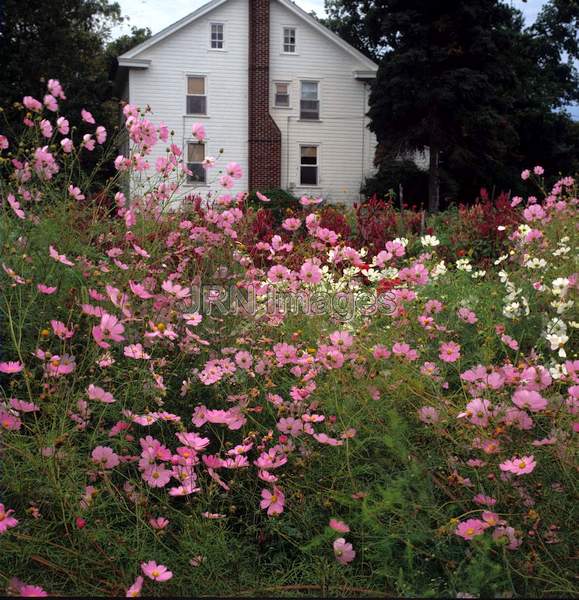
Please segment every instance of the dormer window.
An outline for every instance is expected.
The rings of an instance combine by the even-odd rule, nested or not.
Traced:
[[[292,54],[296,53],[296,27],[283,27],[283,52],[285,53]]]
[[[211,23],[210,38],[210,48],[216,50],[224,50],[224,23]]]

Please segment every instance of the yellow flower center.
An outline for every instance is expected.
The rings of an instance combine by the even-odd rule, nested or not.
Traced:
[[[518,465],[520,469],[524,469],[526,466],[526,462],[522,461],[518,463],[520,464]]]
[[[160,476],[159,472],[153,472],[152,475],[153,479],[158,479]]]
[[[474,528],[470,527],[466,530],[467,535],[473,535],[475,532]]]
[[[271,496],[271,503],[276,503],[278,499],[277,494],[276,496],[275,494]]]
[[[0,512],[0,522],[4,520],[6,516],[7,515],[3,512]]]
[[[157,577],[160,576],[160,572],[157,570],[153,570],[152,573],[151,573],[153,577]]]
[[[166,330],[166,325],[163,323],[161,322],[156,325],[158,331],[162,332]]]

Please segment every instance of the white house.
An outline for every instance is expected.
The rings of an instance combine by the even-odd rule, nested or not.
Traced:
[[[118,58],[124,88],[123,99],[138,106],[151,105],[155,121],[164,121],[175,133],[175,142],[181,145],[193,174],[184,191],[202,193],[212,181],[212,171],[206,173],[200,163],[207,156],[218,156],[223,149],[220,165],[234,160],[243,166],[244,175],[232,192],[281,187],[297,195],[322,196],[332,202],[350,203],[359,200],[360,187],[373,170],[375,139],[367,127],[369,84],[375,76],[378,66],[289,0],[212,0],[206,4]],[[193,122],[203,122],[208,137],[203,144],[197,143],[190,132]],[[152,157],[153,161],[164,152],[160,147]]]

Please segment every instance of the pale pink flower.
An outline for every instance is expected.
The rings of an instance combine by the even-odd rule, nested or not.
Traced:
[[[477,494],[473,499],[474,502],[481,505],[491,506],[495,505],[497,501],[496,499],[486,495],[482,494]]]
[[[339,538],[334,541],[333,546],[334,554],[338,562],[343,565],[346,565],[354,560],[356,554],[351,543],[347,543],[344,538]]]
[[[67,266],[74,266],[74,263],[67,258],[65,254],[59,254],[57,250],[51,245],[49,247],[49,253],[50,257],[54,259],[54,260],[63,264]]]
[[[18,520],[12,516],[15,510],[5,508],[4,504],[0,503],[0,534],[4,533],[9,529],[14,527],[18,525]]]
[[[162,289],[169,294],[176,297],[178,299],[183,299],[187,298],[191,295],[191,291],[189,287],[184,287],[169,280],[165,280],[161,285]]]
[[[71,197],[78,201],[84,200],[85,199],[85,195],[83,195],[79,187],[73,186],[72,184],[68,186],[68,192]]]
[[[73,148],[73,144],[72,140],[68,138],[63,138],[60,142],[63,152],[67,153],[68,154],[72,152]]]
[[[540,176],[544,174],[544,169],[542,166],[538,165],[536,166],[535,166],[533,170],[534,174]]]
[[[41,283],[36,285],[39,292],[46,295],[50,295],[57,291],[58,288],[56,287],[47,286],[47,285]]]
[[[110,469],[115,467],[120,464],[120,460],[117,454],[109,447],[101,446],[97,446],[93,451],[91,456],[94,463],[98,465],[101,468],[106,469]]]
[[[536,463],[533,455],[525,456],[520,458],[516,456],[511,459],[505,461],[498,466],[503,472],[509,472],[519,476],[530,473],[534,470]]]
[[[143,576],[138,576],[130,587],[126,590],[126,597],[140,597],[144,580]]]
[[[471,324],[477,323],[478,319],[475,313],[469,309],[463,307],[458,310],[458,317],[466,323]]]
[[[263,194],[258,191],[256,191],[256,195],[259,200],[263,202],[270,202],[271,200],[270,198]]]
[[[198,141],[202,142],[206,139],[206,134],[204,126],[202,123],[197,122],[192,125],[192,134]]]
[[[163,465],[154,464],[148,467],[142,474],[143,479],[152,487],[161,488],[168,484],[172,476],[172,471],[168,469]]]
[[[153,529],[157,530],[161,530],[166,528],[169,524],[169,520],[166,518],[162,517],[159,517],[155,518],[151,518],[149,519],[149,523]]]
[[[314,264],[310,261],[306,261],[302,266],[300,270],[300,277],[303,281],[307,283],[316,284],[320,282],[322,277],[322,273],[318,266]]]
[[[334,331],[329,337],[332,344],[337,348],[341,350],[349,348],[353,345],[354,340],[353,336],[349,333],[345,331]]]
[[[39,411],[40,407],[35,403],[18,399],[12,398],[10,401],[10,406],[15,410],[19,412],[27,413]]]
[[[95,120],[93,116],[90,112],[83,108],[82,110],[81,108],[81,116],[83,121],[89,124],[96,124]]]
[[[46,108],[52,112],[56,112],[58,109],[58,103],[55,97],[51,94],[46,94],[43,99],[43,103]]]
[[[53,133],[53,129],[52,125],[49,120],[45,119],[41,120],[39,125],[41,132],[42,135],[46,138],[51,138]]]
[[[138,343],[129,345],[124,348],[124,354],[126,357],[143,360],[148,360],[150,357],[150,355],[144,352],[142,344]]]
[[[431,424],[435,423],[439,421],[439,416],[438,412],[435,407],[430,406],[426,406],[419,409],[418,414],[420,421],[421,421],[427,424]]]
[[[162,582],[169,580],[173,577],[173,573],[169,571],[167,567],[161,564],[159,565],[153,560],[141,564],[141,568],[144,575],[155,581]]]
[[[101,145],[106,141],[107,137],[107,133],[106,128],[102,126],[98,126],[96,129],[95,136],[96,134],[96,140],[99,145]]]
[[[514,392],[512,400],[515,405],[520,408],[529,410],[532,412],[539,412],[543,410],[547,407],[548,403],[547,399],[543,398],[538,392],[524,389],[520,389]]]
[[[282,222],[282,226],[285,230],[290,231],[296,231],[300,228],[301,224],[301,220],[297,218],[291,217],[286,219]]]
[[[55,320],[51,320],[50,323],[54,333],[56,336],[63,340],[71,338],[74,334],[74,330],[68,329],[65,324],[59,321]]]
[[[110,344],[106,340],[111,340],[115,342],[119,342],[124,340],[123,334],[124,330],[124,326],[119,321],[116,317],[105,312],[101,317],[101,321],[99,325],[92,328],[92,335],[98,345],[103,348],[106,349],[110,348]]]
[[[334,519],[336,518],[331,518],[329,522],[329,526],[334,530],[337,532],[342,533],[346,533],[350,532],[350,527],[344,522],[340,520]]]
[[[58,132],[62,135],[68,135],[68,134],[70,130],[70,126],[69,122],[65,117],[61,116],[62,117],[58,117],[56,123]]]
[[[494,540],[505,540],[507,543],[507,549],[514,550],[520,546],[522,542],[522,540],[516,536],[514,528],[510,526],[501,526],[496,528],[493,532],[492,536]]]
[[[225,171],[227,175],[228,175],[234,179],[241,179],[243,175],[242,167],[238,163],[234,162],[231,162],[227,164]]]
[[[47,88],[50,94],[57,98],[64,100],[66,99],[62,86],[58,80],[54,79],[49,79],[47,84]]]
[[[522,180],[526,180],[529,179],[530,175],[530,171],[527,169],[526,169],[521,172],[521,178]]]
[[[442,361],[447,362],[456,362],[460,357],[460,347],[457,343],[453,342],[445,342],[440,344],[439,351],[439,357]]]
[[[42,103],[36,99],[30,96],[25,96],[22,101],[23,105],[29,110],[35,112],[41,112],[42,108]]]
[[[276,516],[282,513],[284,509],[285,497],[281,489],[274,485],[273,493],[267,489],[262,489],[261,494],[262,499],[260,503],[261,509],[265,510],[267,509],[268,516]]]
[[[18,218],[25,219],[25,213],[22,209],[20,203],[16,199],[16,197],[12,194],[7,194],[7,201],[11,208]]]
[[[467,540],[471,540],[475,537],[484,533],[485,530],[489,527],[488,523],[479,519],[468,519],[460,523],[459,523],[455,531],[455,534]]]
[[[107,392],[102,388],[94,385],[95,384],[90,384],[87,389],[87,393],[90,400],[96,400],[108,404],[117,402],[111,393]]]

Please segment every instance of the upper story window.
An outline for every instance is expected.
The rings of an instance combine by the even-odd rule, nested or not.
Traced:
[[[187,114],[194,114],[205,115],[207,112],[206,79],[204,76],[187,76],[187,86],[186,109]]]
[[[211,23],[210,30],[210,49],[224,49],[224,23]]]
[[[296,53],[296,27],[283,27],[283,53]]]
[[[274,107],[289,108],[290,106],[290,84],[287,82],[275,82],[274,85],[275,90],[274,101]]]
[[[205,146],[203,143],[193,142],[188,142],[187,147],[187,166],[191,173],[193,174],[187,175],[187,183],[192,184],[202,184],[206,182],[206,170],[203,165],[203,162],[205,158]]]
[[[319,120],[320,109],[319,94],[319,83],[314,81],[301,81],[301,88],[300,113],[300,119],[307,120]]]

